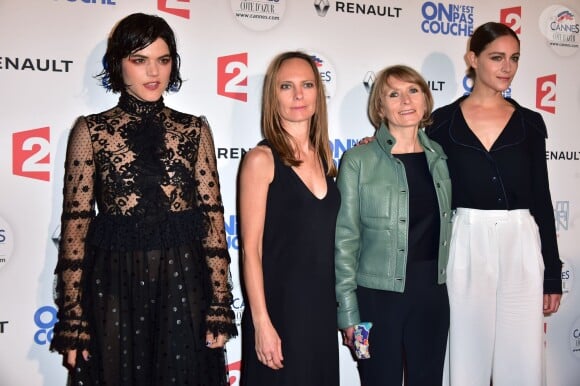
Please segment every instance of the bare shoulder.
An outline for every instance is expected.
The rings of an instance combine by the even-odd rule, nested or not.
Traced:
[[[264,167],[269,165],[269,164],[273,165],[274,161],[273,156],[271,149],[267,146],[260,145],[253,148],[247,152],[244,156],[244,164],[260,167]]]
[[[241,171],[243,175],[251,175],[253,180],[255,178],[262,179],[267,179],[270,183],[274,175],[274,158],[271,149],[267,146],[256,146],[246,153],[244,157]]]

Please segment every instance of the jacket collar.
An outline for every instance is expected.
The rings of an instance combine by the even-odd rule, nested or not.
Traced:
[[[379,145],[383,151],[389,155],[392,155],[392,149],[396,143],[396,139],[390,132],[386,124],[383,122],[379,128],[376,135],[376,139]],[[418,132],[419,141],[423,147],[425,151],[435,152],[435,150],[431,144],[431,142],[426,134],[423,129],[419,129]]]

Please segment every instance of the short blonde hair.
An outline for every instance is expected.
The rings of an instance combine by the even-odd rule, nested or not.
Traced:
[[[388,79],[391,77],[407,82],[417,84],[425,96],[425,101],[426,107],[424,116],[419,123],[420,128],[427,126],[432,123],[431,113],[434,105],[434,101],[429,86],[422,76],[415,70],[410,67],[403,65],[395,65],[386,68],[380,71],[374,83],[369,97],[368,110],[369,118],[374,127],[378,129],[383,122],[388,123],[382,115],[382,97],[384,86],[388,84]]]

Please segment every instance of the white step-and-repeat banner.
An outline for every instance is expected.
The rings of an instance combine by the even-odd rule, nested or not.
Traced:
[[[99,72],[108,34],[115,22],[135,11],[163,16],[176,32],[185,82],[180,92],[166,96],[168,106],[188,113],[206,115],[213,129],[224,198],[226,226],[235,287],[234,307],[239,324],[244,304],[239,285],[235,183],[241,157],[261,139],[259,124],[261,88],[264,73],[271,58],[281,51],[300,49],[314,56],[327,91],[332,148],[336,161],[362,137],[373,133],[366,114],[367,96],[376,72],[386,66],[401,63],[417,68],[429,82],[438,108],[469,91],[470,83],[466,78],[464,56],[469,34],[485,21],[499,21],[511,26],[522,37],[520,71],[507,93],[520,103],[541,113],[548,126],[547,156],[561,257],[565,263],[562,275],[565,295],[559,312],[545,320],[547,386],[580,386],[580,231],[580,57],[580,0],[513,0],[456,0],[448,1],[400,0],[355,0],[351,1],[297,0],[0,0],[0,386],[65,385],[66,373],[60,356],[48,351],[56,315],[53,300],[53,270],[56,265],[64,158],[67,134],[77,116],[104,110],[116,104],[117,96],[104,91],[93,77]],[[341,386],[359,386],[356,366],[345,347],[341,347]],[[238,385],[241,352],[240,337],[227,344],[232,385]]]

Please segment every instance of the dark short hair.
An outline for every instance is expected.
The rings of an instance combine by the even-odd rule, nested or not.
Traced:
[[[488,22],[479,26],[473,33],[469,41],[469,51],[473,52],[477,56],[492,42],[498,38],[504,36],[511,36],[517,40],[519,46],[520,41],[517,35],[510,27],[498,22]],[[470,66],[467,71],[467,75],[472,79],[475,79],[475,70]]]
[[[120,92],[126,89],[122,73],[122,60],[133,53],[146,47],[159,38],[163,39],[168,46],[172,62],[169,84],[166,91],[179,91],[182,81],[180,74],[180,57],[177,51],[174,32],[164,19],[158,16],[139,13],[134,13],[121,20],[114,28],[108,40],[107,49],[102,61],[103,69],[97,76],[100,80],[103,87],[112,92]]]

